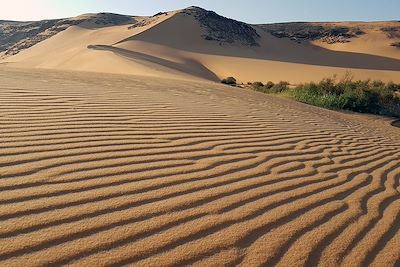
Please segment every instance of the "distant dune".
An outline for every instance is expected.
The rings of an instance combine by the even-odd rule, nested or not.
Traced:
[[[275,81],[284,80],[294,83],[321,79],[335,75],[341,76],[349,71],[357,78],[400,82],[400,49],[395,44],[400,41],[400,22],[358,23],[354,22],[322,23],[296,23],[261,25],[250,25],[222,17],[212,12],[195,7],[182,10],[160,13],[151,17],[131,17],[106,13],[86,15],[60,22],[51,28],[57,34],[38,34],[43,41],[32,43],[32,36],[18,43],[29,42],[27,46],[8,46],[3,62],[17,66],[144,75],[184,79],[200,78],[215,81],[228,76],[235,76],[240,82],[257,81]],[[57,28],[61,24],[65,26],[61,30]]]

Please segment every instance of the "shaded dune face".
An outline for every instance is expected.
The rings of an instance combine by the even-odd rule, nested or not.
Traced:
[[[270,34],[261,27],[254,26],[254,33],[241,30],[240,26],[236,26],[238,31],[230,31],[230,27],[235,27],[235,24],[227,24],[225,20],[221,18],[212,20],[211,25],[211,29],[202,23],[203,17],[195,13],[188,13],[182,12],[159,24],[146,31],[140,33],[117,43],[122,44],[129,41],[139,41],[157,44],[178,50],[207,55],[220,56],[234,58],[249,59],[253,61],[253,66],[257,66],[258,61],[267,61],[317,66],[333,67],[345,69],[379,70],[390,71],[400,71],[400,58],[393,58],[389,53],[384,56],[380,55],[368,54],[368,52],[355,52],[343,50],[332,51],[327,47],[321,47],[308,43],[298,44],[288,39],[280,39]],[[220,39],[209,37],[209,32],[214,30],[218,36],[218,29],[226,27],[226,33],[231,39],[222,34]],[[389,43],[386,50],[391,50],[392,48]],[[226,68],[234,68],[227,64]],[[400,49],[396,54],[400,55]],[[207,19],[207,15],[202,15]],[[259,78],[263,78],[261,73]],[[289,80],[291,75],[287,75]]]
[[[397,266],[400,259],[398,245],[400,241],[400,131],[386,122],[372,118],[329,111],[245,90],[229,88],[206,82],[184,81],[117,75],[0,69],[0,266],[38,266],[49,265],[102,266],[135,264],[139,266],[181,265],[304,266]]]

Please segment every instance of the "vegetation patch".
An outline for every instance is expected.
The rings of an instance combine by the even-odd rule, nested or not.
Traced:
[[[325,79],[317,83],[305,83],[290,89],[287,82],[281,82],[277,84],[270,82],[265,85],[259,82],[252,83],[252,89],[265,93],[271,93],[280,94],[291,97],[300,102],[331,109],[338,109],[349,110],[357,112],[385,115],[400,117],[400,85],[392,83],[385,83],[381,81],[354,81],[350,78],[345,78],[338,82],[333,79]]]
[[[257,91],[265,93],[282,93],[288,91],[289,87],[289,83],[284,81],[282,81],[276,84],[272,82],[269,81],[268,83],[264,84],[261,82],[256,82],[252,84],[252,88]]]

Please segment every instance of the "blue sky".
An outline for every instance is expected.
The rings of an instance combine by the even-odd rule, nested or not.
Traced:
[[[195,1],[185,0],[0,0],[1,5],[0,14],[0,19],[17,20],[34,20],[75,16],[83,13],[96,12],[110,12],[133,15],[151,15],[161,11],[174,10],[194,5],[213,10],[222,15],[250,23],[297,21],[365,21],[388,20],[400,20],[400,0],[281,0],[199,0]]]

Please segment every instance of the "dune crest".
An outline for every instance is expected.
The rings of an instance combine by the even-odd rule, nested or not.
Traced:
[[[292,83],[315,81],[335,75],[341,76],[350,70],[356,79],[381,79],[385,81],[400,82],[400,49],[393,44],[400,40],[400,22],[354,23],[303,23],[263,25],[250,25],[220,16],[213,12],[196,7],[181,10],[161,13],[151,17],[130,17],[115,15],[87,17],[78,17],[83,23],[73,25],[53,36],[2,61],[17,66],[118,73],[155,76],[169,78],[197,78],[215,80],[234,75],[240,82],[257,81],[273,81],[286,80]],[[186,69],[170,65],[171,61],[185,66],[185,62],[191,62]],[[96,46],[109,47],[109,49],[89,49]],[[139,59],[135,55],[142,55]]]

